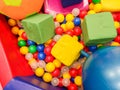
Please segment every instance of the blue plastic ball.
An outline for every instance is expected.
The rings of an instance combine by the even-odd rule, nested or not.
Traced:
[[[39,52],[43,52],[45,47],[44,44],[39,44],[37,47],[37,51]]]
[[[80,18],[76,17],[75,19],[74,17],[74,25],[76,26],[80,26],[81,22]]]
[[[83,77],[82,81],[83,79],[83,84],[84,90],[120,90],[120,47],[109,47],[101,49],[100,49],[92,54],[86,61],[83,66],[83,71],[82,75]]]
[[[89,50],[92,52],[96,51],[97,47],[96,45],[94,46],[88,46]]]
[[[43,52],[39,52],[38,55],[38,59],[40,60],[44,60],[46,56],[47,55]]]
[[[27,40],[27,44],[30,45],[35,45],[36,43],[35,42],[31,40]]]

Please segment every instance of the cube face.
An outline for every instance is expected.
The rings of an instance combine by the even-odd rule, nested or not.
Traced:
[[[116,31],[114,24],[114,23],[111,13],[107,12],[102,12],[104,13],[93,14],[95,15],[90,15],[86,16],[82,24],[83,36],[85,44],[89,46],[89,45],[93,45],[102,44],[109,42],[115,38],[117,34]]]
[[[77,4],[81,3],[83,0],[61,0],[62,5],[64,8],[67,7]]]
[[[84,49],[83,48],[83,46],[77,41],[73,39],[75,38],[72,38],[72,37],[68,35],[63,35],[65,36],[62,36],[60,40],[55,44],[51,51],[52,55],[64,64],[68,66],[69,66],[78,58],[80,54],[80,50]]]
[[[39,44],[42,43],[46,42],[48,40],[54,36],[55,35],[54,30],[54,23],[53,19],[51,15],[43,14],[37,14],[35,15],[34,15],[23,20],[22,19],[22,23],[23,25],[28,38],[29,39]]]

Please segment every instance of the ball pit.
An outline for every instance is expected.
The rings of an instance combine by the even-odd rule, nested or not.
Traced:
[[[78,8],[74,8],[72,11],[71,9],[71,13],[67,13],[66,15],[59,13],[55,16],[54,15],[55,29],[55,33],[56,35],[52,38],[50,39],[46,42],[42,44],[37,44],[37,43],[27,39],[26,33],[24,30],[24,28],[22,28],[17,25],[17,21],[13,19],[8,19],[8,23],[11,27],[11,31],[14,35],[18,36],[18,45],[20,48],[20,53],[25,56],[25,57],[36,76],[40,77],[42,78],[44,82],[50,83],[54,86],[63,87],[67,88],[69,90],[77,90],[81,88],[82,86],[82,70],[83,64],[86,59],[84,55],[81,54],[79,58],[78,59],[76,55],[77,60],[73,62],[71,66],[68,67],[63,64],[56,58],[51,54],[51,51],[54,46],[59,40],[62,36],[66,34],[69,35],[74,38],[78,42],[83,45],[83,51],[88,52],[86,53],[91,54],[98,50],[102,48],[106,48],[106,46],[120,46],[120,36],[119,32],[120,32],[119,28],[120,28],[119,20],[115,18],[116,14],[114,14],[114,22],[117,33],[118,34],[115,39],[108,43],[97,45],[87,46],[83,43],[83,39],[82,34],[81,24],[84,19],[84,18],[86,15],[98,13],[102,11],[102,8],[100,0],[91,0],[89,4],[89,10],[79,10]],[[87,87],[86,85],[83,80],[84,87]],[[88,55],[87,58],[89,57]],[[84,73],[83,76],[84,78]],[[84,89],[87,90],[89,89]]]

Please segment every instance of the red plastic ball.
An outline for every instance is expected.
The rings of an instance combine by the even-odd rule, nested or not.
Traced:
[[[120,43],[120,35],[119,35],[113,40],[116,42]]]
[[[37,59],[38,57],[38,52],[36,52],[33,54],[33,58]]]
[[[75,35],[74,34],[73,30],[70,30],[66,31],[66,35],[67,34],[71,36]]]
[[[52,47],[51,46],[47,46],[46,48],[45,46],[44,53],[47,55],[51,55],[51,51]]]
[[[118,17],[117,19],[118,15],[115,13],[112,14],[114,21],[118,21]]]
[[[118,13],[117,17],[117,21],[119,21],[120,23],[120,13]]]
[[[57,86],[62,87],[63,87],[63,86],[62,82],[63,78],[59,78],[59,85]]]
[[[55,33],[61,35],[62,35],[64,31],[62,27],[58,27],[55,29]]]
[[[53,40],[49,45],[52,47],[56,44],[56,41]]]
[[[78,90],[77,85],[71,83],[68,87],[68,90]]]
[[[120,28],[117,29],[117,34],[120,35]]]
[[[21,36],[24,40],[28,40],[27,36],[25,32],[24,31],[21,35]]]
[[[60,74],[60,70],[57,68],[51,73],[53,77],[58,77]]]
[[[82,76],[82,67],[81,67],[76,71],[78,71],[78,75]]]
[[[78,74],[78,73],[77,69],[73,68],[72,67],[69,71],[69,72],[72,77],[76,77]]]
[[[54,58],[52,55],[47,55],[45,59],[45,62],[53,62]]]
[[[89,3],[93,2],[91,1],[93,0],[88,0]]]
[[[78,36],[82,34],[82,31],[80,27],[76,27],[72,30],[74,30],[74,35],[77,35]]]
[[[87,14],[87,11],[85,10],[81,10],[79,16],[79,17],[83,19]]]

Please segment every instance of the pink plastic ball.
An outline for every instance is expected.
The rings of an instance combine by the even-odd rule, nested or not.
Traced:
[[[33,58],[33,54],[32,53],[28,53],[25,55],[25,59],[28,60],[32,59]]]

